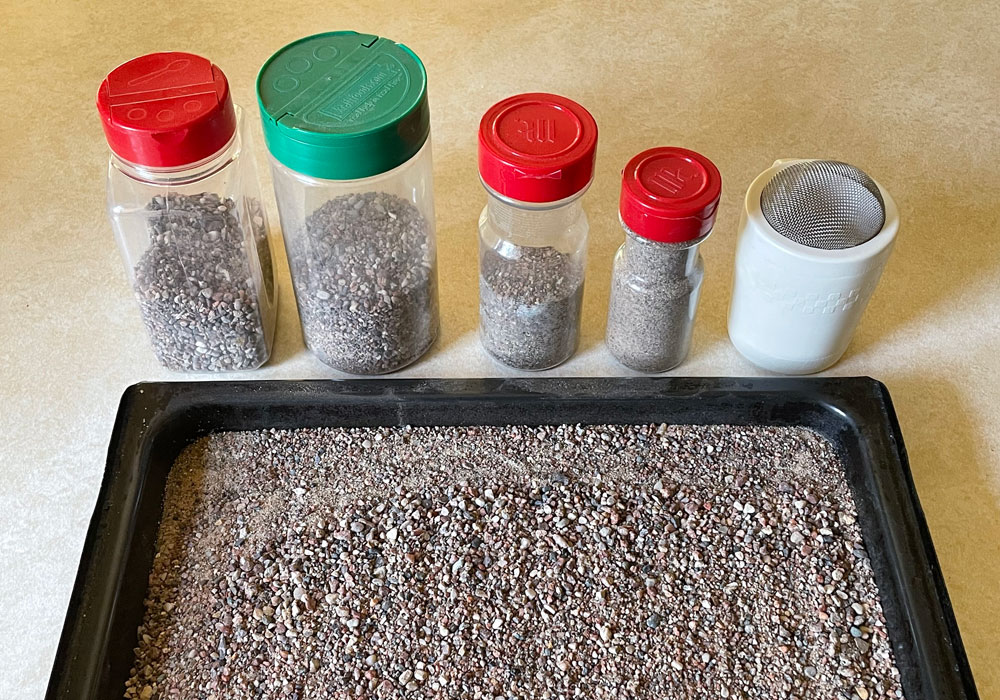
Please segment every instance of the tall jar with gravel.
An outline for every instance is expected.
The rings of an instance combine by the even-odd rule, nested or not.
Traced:
[[[482,118],[478,138],[479,175],[487,193],[487,203],[479,219],[480,339],[488,354],[504,365],[521,370],[545,370],[559,365],[572,356],[578,344],[589,224],[581,201],[592,180],[597,139],[596,121],[584,107],[565,97],[540,92],[512,96],[492,106]]]
[[[405,46],[384,38],[353,32],[331,32],[303,38],[279,50],[262,66],[257,79],[257,94],[297,304],[307,347],[322,361],[337,370],[356,375],[378,375],[401,369],[421,357],[434,342],[438,329],[434,204],[426,72],[419,58]]]
[[[721,192],[721,176],[713,162],[693,151],[672,147],[659,147],[642,152],[629,161],[623,173],[619,212],[626,239],[614,258],[605,342],[611,352],[623,365],[641,372],[656,373],[672,369],[684,360],[689,351],[697,304],[704,275],[704,267],[699,248],[713,228]]]
[[[111,152],[107,188],[109,217],[155,354],[163,366],[174,371],[212,372],[255,369],[268,360],[272,345],[277,307],[267,218],[262,203],[249,133],[238,107],[234,106],[225,74],[207,59],[188,53],[168,52],[144,55],[111,70],[98,89],[97,105]]]

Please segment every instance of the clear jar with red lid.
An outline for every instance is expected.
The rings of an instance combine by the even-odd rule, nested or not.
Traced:
[[[509,97],[490,108],[482,119],[479,132],[479,174],[489,198],[479,220],[480,258],[480,335],[483,346],[493,358],[510,367],[525,370],[544,370],[561,364],[574,353],[578,341],[589,225],[581,201],[592,180],[598,130],[592,115],[575,101],[547,93],[531,93]]]
[[[693,151],[672,146],[646,150],[630,160],[623,173],[619,212],[626,238],[614,257],[606,336],[607,347],[621,363],[637,371],[655,373],[669,370],[682,363],[689,351],[696,309],[705,269],[698,248],[712,231],[721,192],[721,175],[713,162]]]
[[[154,352],[163,366],[174,371],[231,371],[253,369],[267,361],[272,346],[276,312],[276,300],[267,216],[263,208],[250,140],[239,109],[233,104],[227,79],[220,69],[204,58],[183,52],[146,54],[112,70],[99,87],[97,105],[111,152],[108,173],[108,212]]]

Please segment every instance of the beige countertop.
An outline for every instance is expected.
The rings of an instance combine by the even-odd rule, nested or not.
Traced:
[[[600,128],[596,181],[586,200],[592,226],[582,345],[574,359],[546,375],[624,375],[602,346],[611,257],[622,236],[616,217],[619,172],[629,156],[651,145],[682,145],[706,153],[724,173],[724,193],[715,233],[703,247],[707,276],[691,356],[674,375],[758,375],[730,346],[725,328],[739,201],[751,179],[778,157],[835,157],[873,173],[900,204],[902,226],[895,251],[852,346],[830,375],[871,375],[887,383],[898,411],[917,486],[983,699],[1000,699],[1000,427],[1000,42],[1000,5],[974,2],[725,2],[717,0],[654,3],[368,2],[133,3],[85,1],[0,4],[0,75],[8,116],[0,135],[0,337],[0,657],[0,699],[42,698],[101,476],[112,423],[123,388],[140,380],[179,379],[156,366],[104,212],[105,145],[93,101],[104,72],[126,59],[153,50],[187,50],[206,55],[226,70],[236,97],[254,121],[259,163],[265,163],[252,89],[256,70],[274,50],[299,36],[332,29],[362,29],[407,43],[425,62],[430,76],[443,333],[430,354],[398,377],[509,375],[486,358],[477,343],[476,220],[484,199],[476,174],[475,137],[479,116],[493,102],[512,93],[539,89],[566,94],[592,109]],[[273,359],[264,369],[232,379],[336,377],[304,351],[284,259],[279,257],[280,321]]]

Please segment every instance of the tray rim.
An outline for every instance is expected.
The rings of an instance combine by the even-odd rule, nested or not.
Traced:
[[[872,478],[880,484],[888,477],[899,490],[900,502],[892,504],[902,527],[879,525],[892,539],[890,553],[897,561],[902,547],[911,557],[893,564],[894,584],[905,599],[903,620],[923,656],[929,644],[946,663],[920,667],[919,699],[978,700],[979,696],[909,466],[900,428],[886,386],[870,377],[789,378],[687,377],[571,378],[525,378],[457,379],[389,379],[148,382],[131,385],[123,393],[109,443],[107,464],[88,529],[46,693],[46,698],[92,698],[100,677],[108,634],[129,548],[115,552],[115,543],[130,543],[153,438],[199,411],[211,414],[188,433],[188,442],[208,433],[224,430],[291,426],[268,423],[266,407],[288,410],[310,407],[321,412],[323,407],[361,405],[375,401],[396,403],[395,423],[380,421],[357,424],[421,424],[419,410],[440,409],[444,402],[475,405],[485,402],[509,403],[524,400],[561,402],[657,400],[679,402],[684,408],[675,424],[790,425],[814,427],[806,422],[774,422],[775,410],[786,404],[809,404],[842,422],[844,430],[853,431],[871,453],[866,458],[887,460]],[[727,407],[744,411],[733,420],[698,420],[698,404],[705,402],[711,411]],[[241,427],[227,427],[221,409],[246,413],[266,423]],[[135,495],[125,511],[114,513],[113,497],[121,492]]]

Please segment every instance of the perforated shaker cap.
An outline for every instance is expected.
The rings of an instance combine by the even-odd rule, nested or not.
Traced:
[[[128,162],[149,167],[178,167],[202,161],[218,152],[229,143],[236,130],[236,116],[227,79],[221,70],[204,57],[182,52],[161,52],[144,55],[126,62],[109,73],[100,86],[96,100],[108,144],[115,154]]]
[[[708,234],[713,227],[721,194],[722,179],[718,168],[706,157],[694,151],[676,147],[658,147],[641,152],[630,160],[623,171],[619,210],[622,221],[629,229],[638,235],[657,242],[676,243],[690,241]]]
[[[879,187],[871,177],[856,167],[839,161],[825,160],[808,160],[794,163],[777,171],[762,189],[760,199],[761,210],[770,226],[779,234],[796,243],[813,248],[831,250],[839,250],[858,246],[874,238],[882,229],[885,223],[885,204]]]
[[[429,136],[429,113],[426,72],[419,58],[409,48],[379,36],[348,31],[312,35],[283,47],[264,63],[257,77],[256,87],[266,145],[274,158],[295,171],[317,178],[347,180],[377,175],[402,165],[418,152]]]
[[[478,134],[478,161],[480,177],[485,185],[499,194],[515,200],[534,203],[555,202],[568,198],[586,189],[593,177],[598,132],[596,122],[591,114],[577,102],[561,96],[547,93],[524,93],[507,98],[490,107],[482,118]]]

